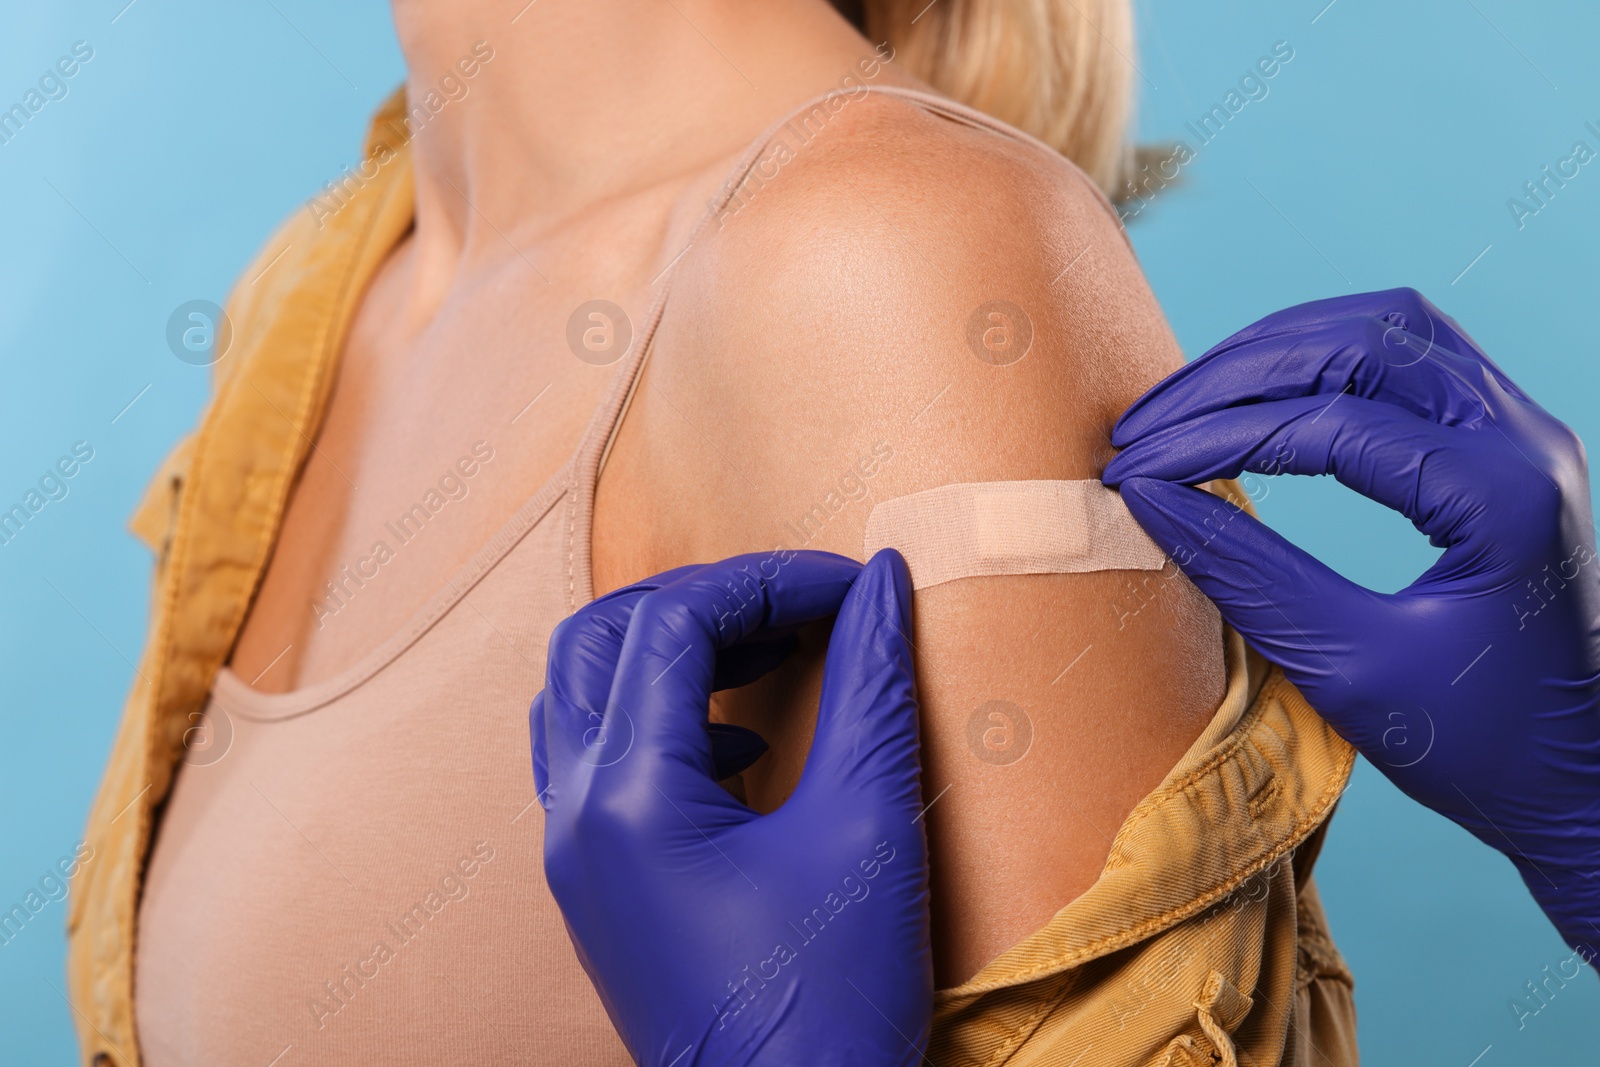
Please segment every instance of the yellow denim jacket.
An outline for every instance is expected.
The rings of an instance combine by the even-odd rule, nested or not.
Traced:
[[[1310,873],[1327,819],[1349,776],[1354,755],[1286,680],[1228,635],[1228,694],[1208,730],[1120,828],[1098,882],[961,987],[939,992],[930,1060],[941,1066],[1261,1065],[1343,1067],[1357,1063],[1351,979],[1327,932]],[[198,430],[164,462],[129,525],[157,554],[150,634],[86,831],[94,856],[81,870],[69,907],[69,988],[85,1064],[133,1067],[140,1063],[133,988],[137,904],[156,819],[183,751],[183,739],[236,639],[274,544],[289,494],[322,418],[344,335],[365,284],[412,221],[413,186],[399,93],[376,114],[362,164],[313,210],[297,212],[246,271],[228,303],[234,342],[216,368],[216,395]]]

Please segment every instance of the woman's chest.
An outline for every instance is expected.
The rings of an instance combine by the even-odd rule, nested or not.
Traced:
[[[559,503],[503,557],[412,643],[372,670],[343,674],[328,691],[261,695],[230,674],[220,678],[200,729],[215,744],[191,752],[176,781],[150,863],[139,920],[138,1016],[146,1060],[153,1064],[269,1062],[289,1045],[303,1062],[372,1062],[384,1048],[403,1048],[411,1062],[454,1062],[494,1031],[517,1046],[525,1063],[621,1064],[626,1057],[577,963],[542,875],[542,825],[528,763],[527,707],[542,681],[543,650],[550,630],[569,608],[563,581],[566,530]]]
[[[350,328],[324,419],[286,509],[274,554],[233,656],[235,670],[272,692],[326,678],[371,649],[416,610],[538,490],[560,476],[612,381],[620,361],[593,358],[595,347],[629,332],[626,312],[596,324],[582,312],[577,349],[568,342],[568,324],[581,303],[522,268],[522,278],[511,267],[453,294],[416,334],[408,331],[405,279],[385,270],[374,282]]]

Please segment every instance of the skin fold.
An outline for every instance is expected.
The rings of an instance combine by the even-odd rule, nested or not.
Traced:
[[[854,99],[739,209],[684,246],[736,157],[775,118],[855,71],[876,49],[821,0],[768,0],[755,20],[734,0],[586,4],[405,0],[394,11],[414,90],[422,93],[481,39],[496,56],[413,143],[418,221],[374,279],[353,322],[326,421],[291,500],[280,543],[232,659],[233,670],[265,691],[286,691],[332,676],[384,640],[565,461],[617,369],[575,359],[564,337],[573,308],[598,297],[618,303],[640,330],[670,266],[673,294],[599,485],[592,552],[596,595],[673,567],[783,546],[858,555],[872,502],[957,481],[1097,478],[1111,455],[1109,427],[1133,399],[1183,360],[1115,220],[1065,161],[881,95]],[[914,617],[938,984],[957,985],[1093,882],[1119,824],[1196,737],[1223,695],[1221,620],[1185,578],[1108,573],[966,579],[917,592]],[[742,776],[750,806],[770,812],[793,791],[806,756],[820,690],[826,624],[803,630],[799,654],[760,683],[716,696],[712,717],[759,730],[772,749]],[[480,438],[495,450],[465,495],[332,621],[308,610],[316,592]],[[1022,307],[1034,331],[1028,355],[1004,367],[976,358],[966,334],[975,309],[996,299]],[[1032,731],[1024,755],[1005,763],[969,740],[973,717],[995,700],[1024,710]],[[474,413],[470,440],[433,431],[440,410]],[[880,65],[873,84],[915,85],[892,61]],[[827,517],[801,537],[793,529],[819,504]]]

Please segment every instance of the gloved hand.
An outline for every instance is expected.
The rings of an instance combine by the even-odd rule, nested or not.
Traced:
[[[1395,290],[1314,302],[1276,313],[1235,335],[1154,387],[1119,419],[1112,441],[1123,449],[1104,473],[1144,527],[1252,645],[1281,667],[1317,711],[1405,793],[1450,818],[1509,857],[1568,944],[1600,946],[1600,580],[1584,450],[1574,434],[1530,399],[1445,315],[1414,290]],[[1343,484],[1406,515],[1444,555],[1398,594],[1379,594],[1351,583],[1228,503],[1184,485],[1246,473],[1332,474]]]
[[[818,551],[749,556],[672,572],[601,597],[562,623],[551,637],[546,684],[529,713],[536,783],[546,813],[545,871],[581,960],[634,1059],[655,1067],[767,1064],[910,1064],[920,1062],[931,1024],[933,990],[916,703],[910,642],[910,580],[899,554],[885,550],[866,565]],[[759,816],[717,785],[706,716],[713,687],[750,681],[780,660],[794,627],[836,612],[814,739],[799,787],[777,812]]]

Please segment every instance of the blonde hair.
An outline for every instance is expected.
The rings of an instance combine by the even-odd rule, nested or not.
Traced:
[[[895,48],[895,63],[942,93],[1030,133],[1072,159],[1109,196],[1124,192],[1134,164],[1126,133],[1134,101],[1134,34],[1132,0],[907,0],[838,0],[837,6],[874,41],[887,41]]]

